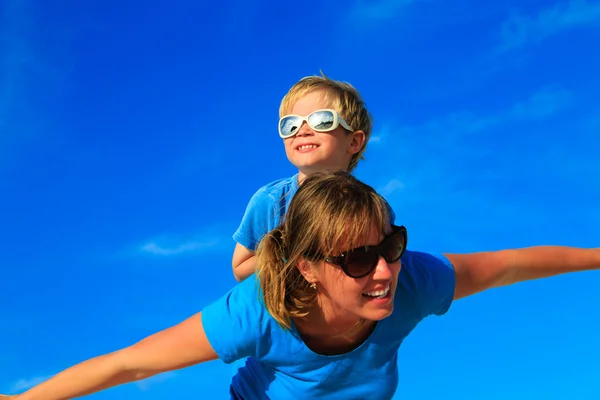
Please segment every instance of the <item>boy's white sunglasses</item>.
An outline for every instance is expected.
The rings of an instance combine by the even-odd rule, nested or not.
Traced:
[[[280,137],[285,139],[296,135],[305,120],[310,128],[319,132],[328,132],[334,130],[340,125],[345,129],[351,132],[355,132],[338,113],[332,109],[320,109],[322,110],[317,110],[305,117],[297,115],[285,115],[280,119],[278,127]]]

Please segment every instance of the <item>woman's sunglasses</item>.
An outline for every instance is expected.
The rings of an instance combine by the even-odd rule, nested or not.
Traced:
[[[353,133],[353,130],[339,114],[334,109],[322,109],[313,112],[305,117],[297,115],[286,115],[280,119],[278,127],[280,137],[285,139],[296,135],[305,120],[311,129],[320,132],[328,132],[334,130],[340,125],[345,129]]]
[[[392,226],[392,233],[388,236],[377,246],[363,246],[344,252],[338,256],[316,256],[317,259],[323,259],[328,263],[339,266],[347,276],[354,278],[361,278],[370,274],[376,267],[380,257],[383,257],[387,263],[393,263],[399,260],[406,250],[407,238],[407,232],[405,226]]]

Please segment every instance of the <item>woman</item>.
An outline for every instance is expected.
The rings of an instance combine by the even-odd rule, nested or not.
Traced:
[[[541,247],[485,253],[436,255],[406,251],[407,233],[403,226],[391,226],[387,203],[370,187],[344,172],[315,174],[307,178],[293,199],[283,225],[268,234],[261,242],[257,251],[258,280],[245,280],[219,300],[184,322],[147,338],[130,347],[83,362],[14,398],[21,400],[54,400],[75,398],[117,385],[219,358],[225,362],[246,360],[232,380],[230,392],[233,399],[289,398],[310,399],[390,399],[395,392],[398,380],[397,353],[402,341],[422,319],[432,314],[441,315],[447,311],[452,301],[493,287],[570,272],[600,269],[600,250],[559,247]]]

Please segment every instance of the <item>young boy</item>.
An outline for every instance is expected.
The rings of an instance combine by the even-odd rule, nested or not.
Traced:
[[[305,77],[296,83],[283,98],[280,107],[279,133],[284,142],[287,158],[299,171],[294,176],[274,181],[262,187],[252,196],[238,229],[232,236],[237,243],[233,254],[232,265],[234,276],[240,282],[255,272],[254,253],[261,238],[279,224],[286,212],[290,201],[304,178],[315,172],[327,170],[341,170],[352,171],[362,158],[371,133],[372,125],[371,117],[358,91],[350,84],[330,79],[323,75]]]

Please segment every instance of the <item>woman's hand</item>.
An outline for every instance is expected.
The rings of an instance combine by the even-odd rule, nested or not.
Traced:
[[[15,400],[19,399],[17,395],[0,395],[0,400],[10,399]]]

